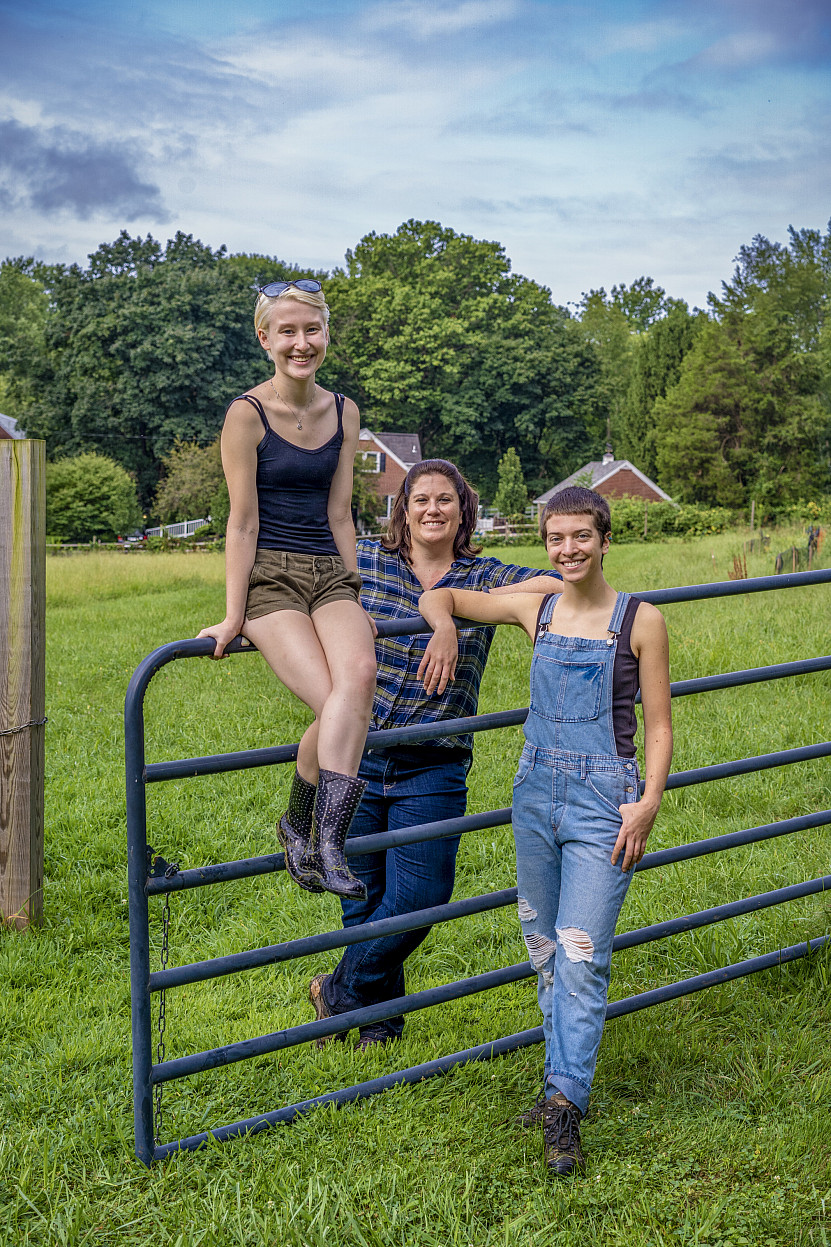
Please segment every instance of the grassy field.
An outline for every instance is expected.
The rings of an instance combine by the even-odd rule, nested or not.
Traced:
[[[0,935],[0,1243],[5,1244],[206,1244],[390,1247],[523,1244],[727,1247],[831,1242],[831,1059],[828,1046],[830,959],[828,953],[610,1023],[601,1051],[590,1116],[583,1132],[590,1167],[584,1180],[552,1185],[543,1178],[541,1138],[510,1123],[539,1090],[542,1057],[538,1047],[338,1111],[322,1108],[289,1127],[177,1158],[148,1172],[133,1159],[123,775],[122,707],[128,678],[145,653],[222,617],[224,569],[219,555],[97,554],[50,559],[45,924],[39,932]],[[299,1048],[170,1085],[165,1092],[164,1137],[169,1140],[538,1024],[533,984],[525,982],[414,1015],[400,1046],[358,1055],[347,1045]],[[169,665],[151,683],[146,705],[148,761],[297,740],[308,713],[279,686],[255,654],[216,664],[199,659]],[[667,607],[674,680],[827,653],[831,586]],[[273,823],[288,790],[290,767],[156,785],[149,790],[149,839],[159,852],[187,867],[275,850]],[[830,679],[828,673],[676,700],[674,770],[826,740]],[[831,832],[819,829],[642,875],[634,882],[619,924],[623,930],[827,873]],[[171,965],[333,928],[339,922],[336,901],[301,893],[283,875],[172,896]],[[173,1057],[311,1019],[307,980],[336,963],[334,954],[168,992],[167,1055]],[[821,895],[625,953],[614,960],[612,1000],[830,931],[831,905]],[[649,846],[659,848],[830,806],[829,763],[813,762],[669,794]],[[412,960],[407,987],[416,990],[524,959],[515,913],[507,909],[436,928]],[[630,590],[727,578],[741,539],[728,534],[692,543],[613,547],[606,568],[612,584]],[[510,830],[468,834],[460,852],[457,898],[512,885]],[[469,810],[507,805],[521,731],[508,729],[479,737]],[[486,675],[481,710],[526,705],[530,647],[518,634],[502,628]],[[507,551],[505,559],[544,566],[542,549]],[[772,572],[772,556],[749,556],[749,575]],[[154,902],[151,919],[157,965],[161,907]]]

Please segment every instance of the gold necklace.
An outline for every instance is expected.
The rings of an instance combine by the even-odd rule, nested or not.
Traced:
[[[269,382],[276,396],[288,409],[292,414],[296,421],[296,426],[298,430],[302,430],[302,416],[307,413],[315,398],[315,390],[313,389],[312,396],[306,405],[301,409],[299,414],[291,406],[279,392],[274,385],[273,380],[269,377]]]

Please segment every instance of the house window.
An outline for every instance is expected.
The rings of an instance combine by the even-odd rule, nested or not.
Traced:
[[[365,471],[376,474],[381,473],[385,470],[385,463],[386,455],[382,452],[364,451],[360,451],[356,453],[356,458],[361,461]]]

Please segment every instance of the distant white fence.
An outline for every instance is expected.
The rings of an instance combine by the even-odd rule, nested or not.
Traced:
[[[147,536],[161,536],[166,535],[171,538],[182,538],[191,536],[199,529],[211,523],[211,516],[205,518],[185,521],[160,527],[149,528],[145,531]]]

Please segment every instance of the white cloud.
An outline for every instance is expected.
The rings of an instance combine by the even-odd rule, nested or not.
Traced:
[[[374,5],[367,10],[362,20],[363,27],[370,32],[383,30],[398,31],[420,40],[427,40],[442,36],[454,35],[468,30],[506,23],[516,16],[520,7],[518,0],[463,0],[459,4],[428,3],[423,0],[397,0],[397,2]]]
[[[713,43],[692,59],[692,64],[704,67],[712,67],[720,70],[743,68],[755,65],[766,65],[777,52],[778,42],[773,32],[761,30],[736,32]]]

